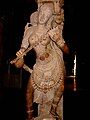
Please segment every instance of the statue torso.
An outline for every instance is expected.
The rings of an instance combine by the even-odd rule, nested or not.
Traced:
[[[47,45],[49,44],[51,39],[50,38],[48,34],[48,30],[47,29],[43,29],[37,30],[37,27],[36,30],[30,35],[29,40],[30,45],[33,46],[34,50],[36,51],[37,57],[40,57],[42,54],[46,53],[47,49]],[[48,56],[48,55],[47,54],[47,56]]]

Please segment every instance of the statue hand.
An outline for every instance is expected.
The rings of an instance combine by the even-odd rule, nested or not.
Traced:
[[[24,63],[24,58],[22,57],[20,58],[14,63],[17,68],[19,68],[23,67]],[[21,56],[24,51],[24,49],[20,49],[17,53],[16,51],[16,55],[17,57]]]
[[[24,58],[21,58],[19,59],[14,63],[17,68],[19,68],[23,67],[24,63]]]
[[[17,57],[22,55],[25,50],[26,49],[20,49],[20,50],[16,52],[16,55]]]

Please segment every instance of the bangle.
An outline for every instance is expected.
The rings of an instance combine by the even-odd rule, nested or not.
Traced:
[[[21,49],[25,50],[26,48],[25,47],[21,47]]]

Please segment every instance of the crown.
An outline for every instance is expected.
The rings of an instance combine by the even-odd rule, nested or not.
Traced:
[[[36,0],[36,1],[38,5],[39,8],[43,3],[53,3],[54,7],[54,11],[56,14],[60,12],[60,10],[64,4],[64,0]]]
[[[62,6],[64,4],[64,0],[36,0],[37,3],[41,3],[50,2],[59,2]]]

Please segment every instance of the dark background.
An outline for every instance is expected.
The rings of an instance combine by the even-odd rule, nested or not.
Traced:
[[[24,28],[27,22],[29,22],[30,17],[31,13],[35,11],[37,9],[37,5],[34,0],[18,0],[12,1],[8,0],[7,4],[5,0],[1,0],[0,3],[0,114],[0,120],[5,120],[6,118],[10,120],[23,120],[26,118],[25,107],[25,93],[28,80],[28,78],[30,74],[25,71],[22,69],[16,69],[14,65],[10,65],[10,60],[11,60],[16,57],[15,56],[16,51],[19,50],[23,35],[24,31]],[[87,1],[75,0],[65,0],[64,9],[65,14],[65,18],[63,34],[64,38],[68,45],[70,49],[70,54],[66,56],[67,55],[64,56],[66,65],[67,75],[72,75],[73,63],[75,53],[77,56],[77,77],[76,75],[77,90],[73,92],[73,84],[74,83],[69,80],[68,81],[70,82],[66,82],[66,86],[64,98],[64,120],[72,120],[80,118],[81,119],[79,120],[88,118],[88,114],[89,94],[89,63],[89,34],[88,30],[89,26],[89,9]],[[31,51],[25,58],[25,62],[31,67],[34,65],[35,61],[35,55],[34,51]],[[70,85],[68,88],[68,84],[71,84],[71,88]]]

